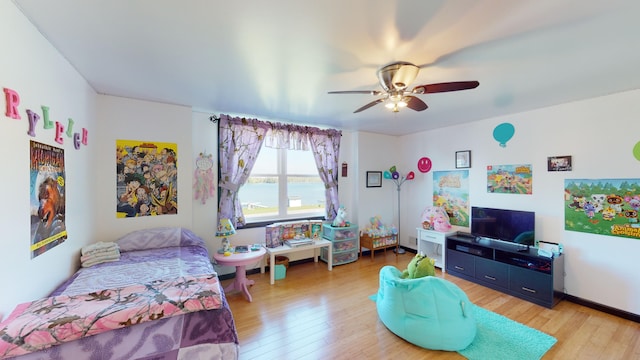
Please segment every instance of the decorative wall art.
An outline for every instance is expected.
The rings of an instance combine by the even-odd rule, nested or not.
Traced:
[[[469,206],[469,170],[457,170],[455,171],[433,171],[433,205],[439,207],[444,208],[448,215],[450,220],[450,224],[453,225],[468,227],[470,223],[469,218],[470,207]]]
[[[196,161],[196,169],[194,175],[194,180],[193,187],[195,200],[200,200],[203,205],[206,204],[207,199],[215,195],[214,176],[213,168],[214,164],[212,157],[212,154],[200,153]]]
[[[177,214],[178,210],[177,177],[177,144],[134,140],[116,140],[116,161],[117,201],[116,216],[120,218]]]
[[[515,133],[515,128],[512,124],[508,123],[502,123],[494,128],[493,135],[494,139],[498,142],[501,147],[506,147],[506,143],[512,138]]]
[[[382,185],[382,172],[380,171],[367,171],[366,174],[366,187],[370,188],[371,187],[381,187]]]
[[[565,179],[564,201],[565,205],[565,229],[568,230],[603,235],[608,235],[636,239],[640,239],[640,227],[638,216],[640,209],[640,179]]]
[[[487,166],[487,192],[492,193],[524,194],[528,195],[532,194],[532,165],[528,164],[521,165],[491,165]]]
[[[67,237],[65,221],[65,215],[66,202],[64,150],[48,145],[32,141],[30,141],[30,202],[31,224],[31,241],[30,250],[32,259],[40,255],[65,241]]]
[[[464,151],[456,151],[455,156],[455,167],[458,168],[470,168],[471,166],[471,152],[470,150],[466,150]]]
[[[552,157],[548,157],[547,166],[548,164],[548,171],[572,171],[572,156],[554,156]]]

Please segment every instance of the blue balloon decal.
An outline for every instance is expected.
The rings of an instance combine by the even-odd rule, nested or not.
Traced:
[[[497,126],[496,126],[493,132],[493,136],[496,141],[498,141],[501,147],[506,147],[506,143],[512,138],[515,132],[515,129],[513,125],[509,123],[503,123]]]

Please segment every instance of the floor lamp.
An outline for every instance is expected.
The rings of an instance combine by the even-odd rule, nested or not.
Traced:
[[[397,188],[398,204],[398,234],[397,232],[398,240],[398,244],[400,244],[400,239],[401,217],[400,195],[401,187],[404,182],[408,180],[413,180],[415,176],[414,172],[410,171],[406,176],[401,176],[394,164],[389,170],[384,172],[384,178],[391,180],[395,183]],[[398,253],[404,253],[404,249],[398,247]]]

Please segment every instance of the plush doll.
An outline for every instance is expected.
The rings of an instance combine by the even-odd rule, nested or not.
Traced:
[[[337,227],[346,227],[350,226],[349,222],[346,221],[346,210],[342,204],[337,210],[337,214],[333,221],[332,226]]]
[[[422,253],[418,253],[410,262],[407,267],[402,273],[401,278],[406,279],[414,279],[429,276],[435,276],[435,260],[430,258]]]

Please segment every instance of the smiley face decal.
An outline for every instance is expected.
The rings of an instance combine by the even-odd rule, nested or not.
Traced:
[[[432,166],[432,163],[429,157],[423,157],[419,159],[417,164],[418,170],[424,173],[426,173],[430,171]]]

